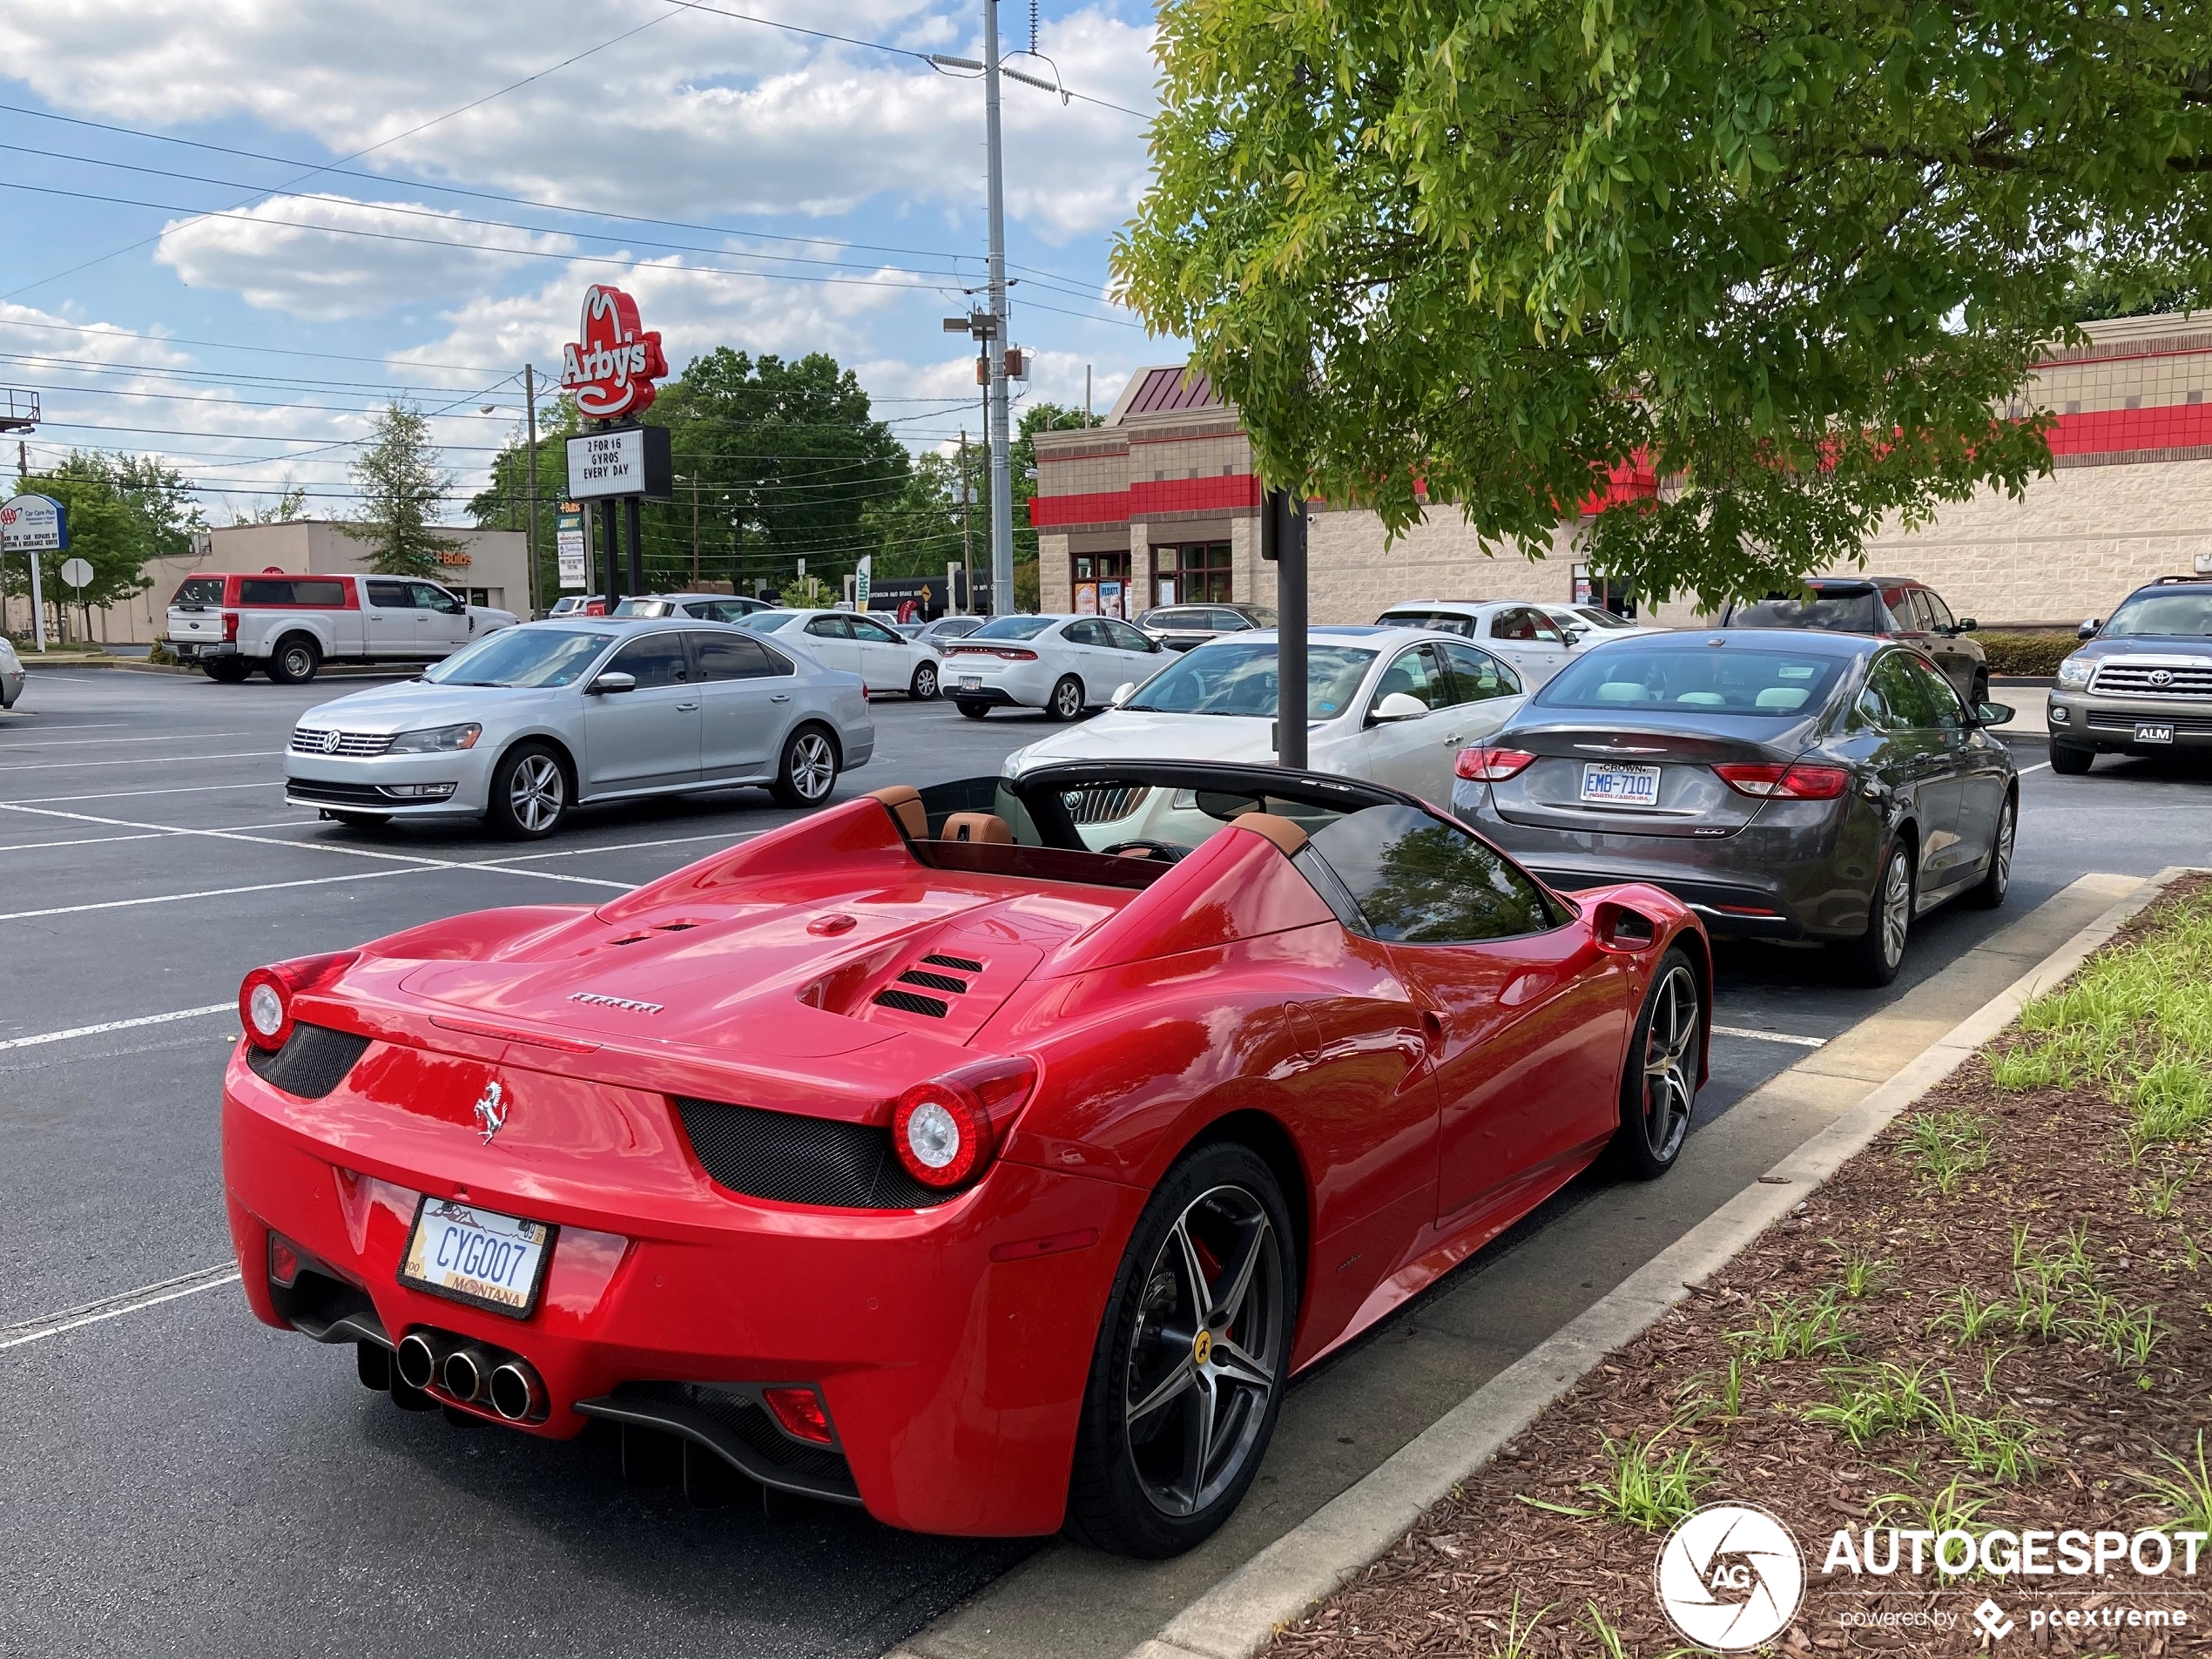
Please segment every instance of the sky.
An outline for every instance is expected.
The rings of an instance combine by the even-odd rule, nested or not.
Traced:
[[[880,417],[918,449],[981,430],[972,343],[941,328],[984,279],[984,96],[979,78],[929,66],[917,54],[981,57],[981,0],[46,0],[1,10],[0,386],[38,392],[43,413],[26,454],[33,471],[79,447],[160,455],[196,482],[210,523],[226,523],[300,485],[315,517],[352,511],[347,466],[374,412],[396,395],[428,411],[457,487],[453,517],[522,420],[523,364],[555,381],[587,285],[610,282],[633,293],[671,364],[724,344],[755,354],[826,351],[857,373]],[[1132,369],[1183,355],[1108,300],[1111,240],[1143,191],[1154,79],[1150,9],[1140,0],[1042,1],[1031,57],[1031,11],[1012,0],[1000,8],[1007,64],[1076,95],[1005,85],[1006,208],[1015,341],[1035,354],[1024,396],[1080,404],[1086,387],[1103,414]]]

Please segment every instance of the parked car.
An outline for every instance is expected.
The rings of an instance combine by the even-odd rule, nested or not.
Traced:
[[[925,702],[939,696],[941,671],[939,656],[928,644],[907,640],[874,618],[846,610],[769,610],[752,613],[739,619],[740,626],[809,652],[824,664],[860,676],[870,692],[898,692]]]
[[[1547,603],[1540,607],[1573,645],[1588,640],[1594,644],[1640,634],[1669,631],[1655,625],[1640,623],[1591,604],[1561,604]]]
[[[1207,603],[1156,607],[1143,613],[1136,619],[1137,627],[1170,651],[1186,651],[1221,635],[1269,629],[1276,626],[1276,612],[1265,607],[1224,603]]]
[[[1230,1518],[1258,1474],[1290,1380],[1408,1301],[1609,1150],[1629,1177],[1660,1178],[1677,1162],[1708,1067],[1709,948],[1694,916],[1649,886],[1560,899],[1464,827],[1390,790],[1274,769],[1148,762],[884,790],[772,831],[603,903],[455,915],[346,951],[256,968],[239,988],[245,1032],[223,1079],[223,1186],[244,1295],[263,1324],[354,1351],[349,1372],[403,1407],[558,1440],[604,1423],[634,1467],[679,1466],[694,1498],[735,1483],[854,1507],[899,1529],[994,1538],[1069,1530],[1099,1549],[1156,1559],[1192,1548]],[[1187,798],[1175,841],[1109,856],[1063,804],[1102,790]],[[327,1479],[348,1480],[342,1445],[325,1449]]]
[[[728,623],[738,622],[745,616],[772,609],[765,602],[745,597],[723,594],[686,592],[664,595],[636,596],[620,600],[611,614],[617,617],[658,618],[682,616],[697,619]]]
[[[1104,704],[1120,685],[1148,678],[1159,666],[1162,646],[1131,624],[1116,618],[1049,614],[1000,616],[943,647],[947,690],[964,717],[981,719],[995,707],[1043,708],[1061,721],[1073,721],[1087,708]]]
[[[2060,663],[2047,705],[2052,770],[2068,775],[2087,772],[2099,753],[2203,753],[2212,750],[2212,579],[2170,576],[2130,593],[2107,619],[2088,618],[2079,630],[2082,647]]]
[[[10,709],[20,697],[25,684],[25,671],[12,643],[3,635],[0,635],[0,711]]]
[[[1648,880],[1683,898],[1715,933],[1831,941],[1863,983],[1886,984],[1897,975],[1913,920],[1953,896],[1994,907],[2008,890],[2018,813],[2017,772],[2008,749],[1985,730],[2012,718],[2010,708],[1963,706],[1948,679],[1915,647],[1838,631],[1742,631],[1666,634],[1597,646],[1536,693],[1487,744],[1461,751],[1453,803],[1460,816],[1561,889]]]
[[[1732,604],[1723,608],[1718,624],[1724,628],[1804,629],[1857,634],[1903,641],[1917,647],[1934,661],[1969,706],[1988,700],[1989,679],[1986,653],[1979,642],[1968,637],[1979,627],[1974,618],[1956,619],[1939,595],[1913,578],[1893,577],[1809,577],[1804,592],[1772,595],[1758,602]]]
[[[1461,746],[1491,737],[1522,705],[1521,682],[1500,659],[1460,638],[1412,630],[1312,629],[1308,647],[1308,764],[1312,770],[1378,783],[1443,806],[1452,799],[1455,762]],[[1159,672],[1092,720],[1016,752],[1005,764],[1009,773],[1077,760],[1114,761],[1161,756],[1264,765],[1275,764],[1278,705],[1277,635],[1271,631],[1219,638],[1171,657]],[[1114,819],[1132,835],[1147,835],[1150,815],[1169,806],[1162,800],[1130,803]]]
[[[906,637],[940,650],[944,642],[965,637],[981,626],[987,619],[981,617],[948,615],[918,625],[907,624],[914,630]]]
[[[1378,617],[1376,626],[1417,629],[1453,634],[1478,641],[1486,649],[1510,664],[1531,691],[1544,683],[1568,662],[1575,643],[1568,630],[1554,620],[1545,606],[1534,602],[1516,600],[1470,602],[1411,600],[1393,606]]]
[[[725,625],[600,618],[529,624],[491,637],[428,669],[421,680],[362,691],[308,710],[293,732],[285,763],[287,799],[353,825],[381,825],[393,819],[478,817],[499,833],[528,839],[552,834],[575,805],[750,785],[766,786],[785,806],[812,806],[828,799],[840,772],[867,764],[874,731],[859,678]]]
[[[310,682],[325,663],[435,662],[487,634],[517,625],[518,616],[505,610],[473,606],[436,583],[413,577],[209,573],[185,577],[169,605],[168,643],[183,664],[198,664],[210,678],[224,683],[241,682],[258,668],[276,684]]]
[[[545,620],[591,616],[606,616],[607,609],[604,595],[565,594],[559,597],[545,613]]]

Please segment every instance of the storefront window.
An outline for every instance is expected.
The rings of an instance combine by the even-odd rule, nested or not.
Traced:
[[[1624,585],[1611,578],[1593,575],[1587,564],[1577,563],[1572,566],[1573,603],[1578,605],[1588,604],[1632,622],[1638,616],[1635,597]]]
[[[1126,550],[1113,550],[1073,556],[1073,587],[1071,609],[1078,614],[1109,616],[1126,619],[1141,607],[1129,592],[1130,555]]]
[[[1155,605],[1231,602],[1234,597],[1232,590],[1231,545],[1225,542],[1153,547]]]

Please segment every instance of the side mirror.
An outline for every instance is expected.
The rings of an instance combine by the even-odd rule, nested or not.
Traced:
[[[637,687],[637,681],[634,676],[627,672],[610,671],[598,675],[586,689],[590,695],[604,695],[632,692]]]
[[[1124,682],[1116,688],[1109,699],[1109,706],[1117,708],[1123,705],[1133,693],[1136,688],[1135,682]]]
[[[1978,631],[1978,622],[1973,617],[1957,620],[1954,630],[1955,633],[1973,632]]]
[[[1419,698],[1406,692],[1393,692],[1383,698],[1368,716],[1368,724],[1393,723],[1426,718],[1432,711]]]
[[[2016,711],[2012,706],[1985,702],[1975,705],[1973,724],[1981,727],[1997,726],[2009,723],[2015,718]]]
[[[2077,629],[2077,640],[2087,641],[2092,639],[2095,635],[2101,624],[2101,618],[2091,617],[2084,620]]]

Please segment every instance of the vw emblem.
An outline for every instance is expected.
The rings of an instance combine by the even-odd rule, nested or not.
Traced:
[[[509,1105],[501,1083],[491,1080],[474,1106],[475,1117],[482,1134],[482,1143],[488,1145],[507,1120]]]
[[[321,738],[320,747],[325,753],[334,753],[339,749],[341,739],[341,732],[334,729],[324,732]]]
[[[2146,676],[2149,684],[2158,686],[2170,685],[2174,678],[2174,674],[2169,669],[2159,668],[2152,671]]]

